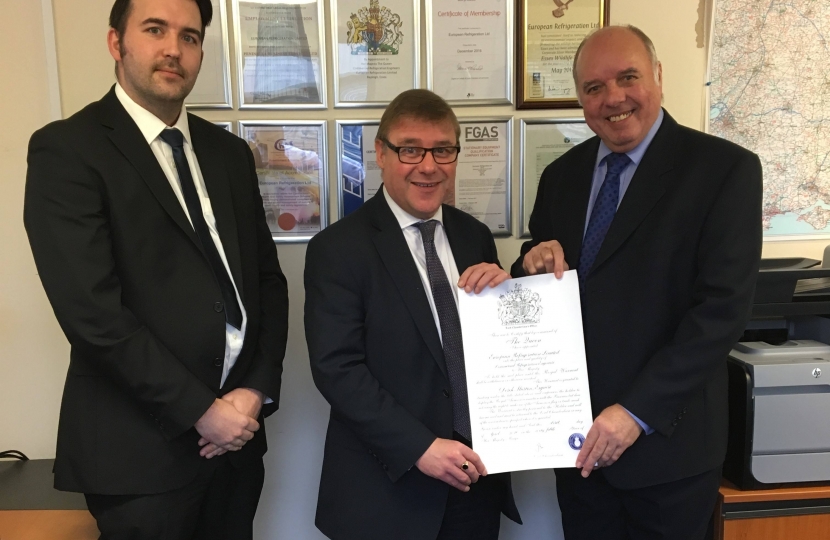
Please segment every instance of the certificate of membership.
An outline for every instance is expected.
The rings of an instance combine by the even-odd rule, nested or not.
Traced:
[[[498,287],[486,289],[479,294],[459,292],[459,302],[471,419],[473,446],[490,473],[546,468],[573,467],[592,422],[592,414],[586,362],[577,274],[572,269],[559,280],[550,274],[508,280]]]

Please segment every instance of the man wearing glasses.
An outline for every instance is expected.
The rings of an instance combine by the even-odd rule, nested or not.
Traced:
[[[485,466],[471,447],[471,432],[457,299],[460,290],[480,292],[486,287],[498,285],[510,276],[500,268],[495,244],[488,227],[463,212],[441,203],[455,180],[460,128],[452,109],[440,97],[426,90],[407,90],[391,102],[383,116],[374,142],[383,188],[357,211],[323,231],[309,243],[305,269],[305,327],[314,382],[331,406],[315,524],[323,533],[334,540],[443,539],[496,540],[501,512],[519,522],[508,475],[488,475]]]

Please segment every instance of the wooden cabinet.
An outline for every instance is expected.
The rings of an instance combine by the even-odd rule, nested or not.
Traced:
[[[830,486],[785,488],[766,490],[738,490],[726,481],[720,489],[715,518],[715,540],[830,540]]]

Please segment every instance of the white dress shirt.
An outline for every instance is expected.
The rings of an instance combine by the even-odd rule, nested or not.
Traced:
[[[389,195],[384,188],[383,193],[402,230],[422,281],[439,336],[442,340],[440,321],[432,293],[428,275],[425,252],[422,237],[417,224],[426,220],[417,218],[404,211]],[[459,274],[442,221],[442,207],[439,207],[437,212],[431,219],[438,221],[439,225],[435,228],[434,241],[436,250],[449,282],[457,309],[458,305],[458,288]]]
[[[228,275],[232,281],[242,315],[242,326],[239,330],[226,323],[226,339],[224,360],[220,386],[223,386],[242,349],[247,323],[247,315],[232,274],[229,267],[224,249],[216,227],[216,221],[196,156],[193,151],[186,112],[184,105],[176,123],[172,128],[180,130],[184,138],[184,150],[200,201],[204,218]],[[149,145],[191,225],[192,221],[186,206],[182,192],[171,147],[158,136],[168,127],[164,122],[131,99],[119,84],[116,84],[115,91],[117,97],[136,124]]]

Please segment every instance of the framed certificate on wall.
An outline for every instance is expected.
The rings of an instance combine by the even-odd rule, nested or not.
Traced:
[[[259,0],[253,1],[233,0],[236,47],[237,79],[240,109],[326,109],[325,49],[323,0],[311,0],[300,2],[293,0]]]
[[[276,242],[294,242],[307,241],[327,225],[328,180],[326,162],[326,121],[239,121],[240,136],[249,144],[253,154],[267,223]]]
[[[427,87],[454,105],[496,105],[512,103],[512,88],[511,79],[513,51],[513,0],[426,0],[427,42]]]
[[[518,0],[517,29],[517,64],[516,77],[518,109],[560,108],[579,108],[572,72],[574,56],[581,42],[591,31],[606,25],[609,20],[609,0]]]
[[[520,164],[520,237],[529,237],[528,223],[535,202],[542,173],[547,166],[574,146],[594,136],[594,134],[581,116],[574,118],[548,119],[522,119],[521,124],[520,147],[521,151]]]
[[[420,0],[331,0],[335,107],[383,107],[403,91],[419,87],[420,75],[419,67],[420,61]]]
[[[228,32],[228,20],[224,0],[212,0],[213,14],[212,24],[206,29],[204,41],[202,45],[204,55],[200,71],[194,87],[185,100],[186,105],[192,109],[227,109],[232,108],[230,73],[230,62]]]

